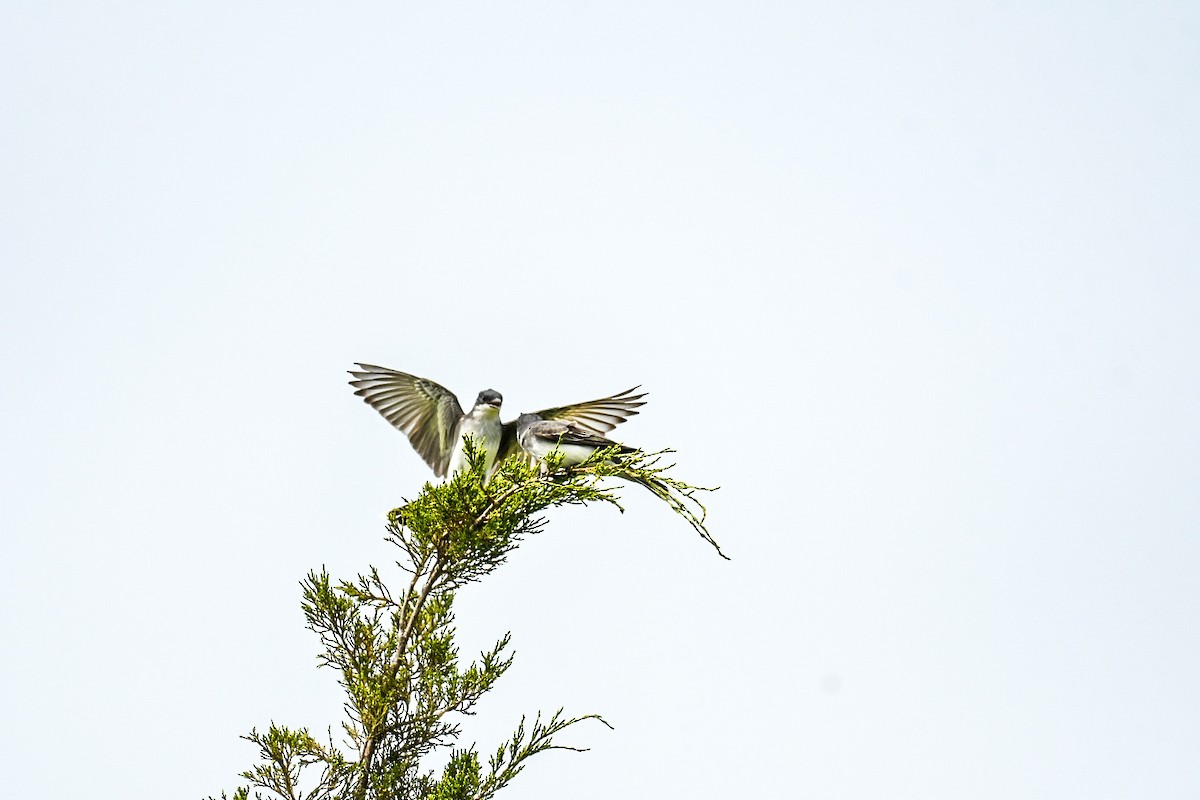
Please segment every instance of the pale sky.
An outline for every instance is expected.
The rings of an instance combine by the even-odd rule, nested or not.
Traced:
[[[392,562],[382,522],[430,476],[402,436],[352,394],[344,371],[362,360],[437,379],[467,403],[484,387],[505,393],[505,416],[644,385],[651,403],[613,434],[632,445],[677,448],[679,478],[723,487],[709,501],[711,529],[734,560],[726,563],[647,492],[628,488],[624,516],[606,508],[562,510],[494,576],[459,595],[464,656],[512,630],[516,664],[467,725],[464,742],[492,750],[526,712],[602,713],[616,729],[582,728],[562,739],[592,751],[540,755],[503,796],[595,798],[1196,798],[1200,789],[1200,12],[1193,3],[856,4],[746,3],[62,3],[8,1],[0,10],[0,442],[3,502],[0,733],[7,797],[192,798],[233,788],[256,754],[238,735],[273,721],[321,730],[342,720],[335,673],[315,669],[316,638],[302,627],[298,580],[323,564],[339,577]]]

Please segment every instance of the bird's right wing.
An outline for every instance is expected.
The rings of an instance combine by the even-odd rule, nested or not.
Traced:
[[[546,409],[535,412],[545,420],[556,420],[575,423],[593,433],[602,436],[630,417],[639,413],[636,409],[646,403],[642,399],[647,393],[633,394],[640,387],[636,386],[623,392],[595,400],[559,407]]]
[[[445,475],[452,450],[456,444],[454,437],[457,426],[463,415],[463,411],[455,395],[436,382],[383,367],[358,363],[359,371],[349,371],[355,379],[349,383],[356,389],[355,393],[376,410],[395,427],[405,433],[413,447],[440,478]]]
[[[639,413],[638,408],[645,404],[646,393],[633,394],[640,385],[616,394],[595,400],[533,412],[544,419],[575,423],[592,433],[601,436],[632,416]],[[517,440],[517,423],[513,421],[503,425],[501,444],[496,464],[511,456],[523,456],[532,463],[532,458],[522,450]]]
[[[615,446],[620,447],[622,452],[633,452],[637,449],[620,444],[572,422],[557,420],[548,420],[534,423],[531,429],[537,436],[550,441],[557,441],[562,444],[580,445],[600,449]]]

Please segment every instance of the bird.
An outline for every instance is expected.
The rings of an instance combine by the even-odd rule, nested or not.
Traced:
[[[599,450],[616,447],[619,456],[637,452],[636,448],[614,442],[569,420],[547,420],[539,413],[522,413],[517,419],[517,440],[521,449],[538,461],[544,461],[549,454],[555,451],[562,453],[564,466],[575,466],[585,461]]]
[[[613,441],[569,419],[544,419],[540,413],[522,413],[517,420],[517,444],[528,456],[541,463],[554,451],[562,454],[561,466],[569,468],[582,464],[601,450],[613,448],[613,456],[605,463],[618,465],[615,476],[641,485],[667,504],[685,519],[698,534],[714,547],[722,558],[729,560],[705,526],[706,511],[693,495],[696,489],[656,475],[663,469],[653,468],[655,454],[646,455],[639,449]],[[632,463],[627,463],[627,456],[633,456]],[[644,460],[636,459],[641,454]]]
[[[480,440],[484,453],[484,474],[489,477],[506,457],[524,454],[517,440],[517,421],[501,423],[499,415],[503,400],[501,393],[491,389],[480,391],[470,412],[464,413],[455,395],[443,386],[431,380],[388,368],[356,362],[358,369],[349,371],[355,379],[349,382],[359,396],[406,436],[415,450],[439,478],[452,476],[466,465],[465,439],[469,436]],[[634,394],[640,385],[622,392],[595,400],[541,410],[536,414],[545,421],[568,422],[599,437],[638,412],[637,408],[645,404],[646,393]]]
[[[540,413],[523,413],[517,419],[517,442],[523,451],[538,462],[543,462],[552,452],[562,453],[562,466],[570,468],[583,463],[600,450],[615,448],[613,458],[607,462],[625,466],[623,457],[641,453],[640,449],[615,442],[568,419],[545,420]],[[643,471],[623,470],[618,475],[644,487],[682,514],[704,537],[709,538],[701,520],[694,515],[675,494],[667,482]]]

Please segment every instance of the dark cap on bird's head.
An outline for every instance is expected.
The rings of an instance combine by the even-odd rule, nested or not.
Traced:
[[[491,389],[480,391],[477,397],[475,405],[488,405],[498,409],[500,408],[503,399],[500,393]]]

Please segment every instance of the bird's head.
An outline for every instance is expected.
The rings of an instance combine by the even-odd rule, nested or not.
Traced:
[[[525,429],[530,425],[534,423],[543,420],[541,416],[535,413],[523,413],[518,417],[517,422],[518,430],[521,431]]]
[[[489,408],[494,410],[498,413],[503,401],[502,395],[498,392],[492,389],[488,389],[480,392],[477,397],[475,404],[476,408]]]

